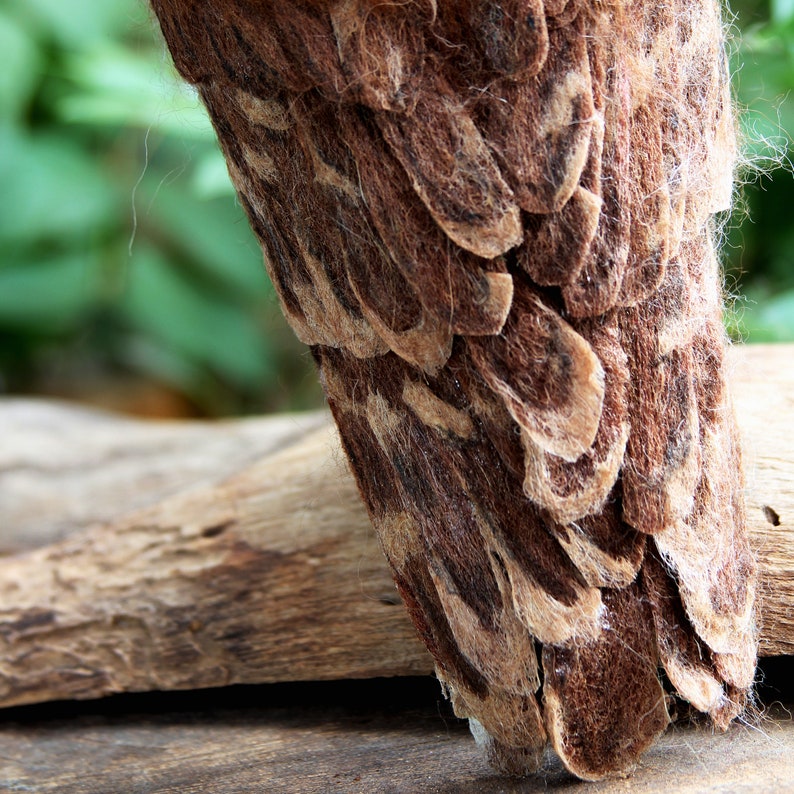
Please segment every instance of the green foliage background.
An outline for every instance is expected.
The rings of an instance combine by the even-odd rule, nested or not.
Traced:
[[[319,392],[307,353],[286,328],[261,263],[261,255],[235,198],[209,123],[194,93],[177,79],[143,0],[5,0],[0,10],[0,235],[0,393],[62,394],[91,399],[109,389],[132,391],[145,382],[179,397],[182,412],[219,415],[301,408],[319,404]],[[794,0],[743,0],[737,6],[733,59],[746,155],[762,172],[745,169],[745,191],[730,222],[725,254],[729,288],[738,296],[729,317],[730,332],[748,341],[794,340],[794,188],[788,163],[794,119]]]

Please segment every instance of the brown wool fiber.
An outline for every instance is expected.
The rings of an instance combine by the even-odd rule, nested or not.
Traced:
[[[177,67],[201,91],[288,320],[313,353],[348,456],[407,608],[458,714],[465,717],[492,764],[509,775],[537,769],[548,741],[572,773],[589,780],[627,773],[669,721],[659,670],[663,668],[678,693],[723,729],[743,708],[752,684],[756,650],[753,621],[754,565],[745,533],[740,454],[724,376],[720,288],[711,217],[729,206],[735,146],[719,7],[714,0],[595,0],[408,0],[396,4],[364,0],[151,0]]]

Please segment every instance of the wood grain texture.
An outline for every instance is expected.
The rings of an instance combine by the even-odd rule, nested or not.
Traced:
[[[157,421],[145,422],[64,402],[4,399],[0,404],[0,517],[0,553],[7,554],[52,543],[79,529],[117,518],[136,509],[154,505],[180,492],[208,487],[295,442],[328,422],[325,413],[270,417],[265,424],[256,419],[225,422]]]
[[[737,347],[729,351],[734,400],[741,433],[747,481],[746,492],[750,533],[761,571],[759,594],[760,650],[761,655],[794,655],[794,563],[791,552],[794,541],[794,449],[791,432],[794,415],[794,370],[791,365],[793,349],[789,344]]]
[[[267,680],[306,680],[333,677],[368,677],[375,666],[381,676],[430,670],[408,621],[391,617],[402,610],[373,534],[326,419],[323,426],[283,449],[197,490],[190,489],[150,507],[74,534],[61,542],[4,559],[0,571],[0,701],[5,705],[66,697],[95,697],[122,691],[207,687]],[[145,478],[147,463],[143,458],[140,472]]]
[[[582,788],[549,753],[537,777],[509,782],[493,774],[474,745],[464,722],[455,719],[433,683],[410,678],[397,683],[385,681],[263,686],[211,693],[126,698],[108,703],[17,709],[0,716],[0,784],[5,790],[86,794],[133,791],[139,794],[243,794],[267,790],[268,794],[472,794],[532,794],[553,791],[565,794],[581,794]],[[694,723],[676,725],[649,750],[629,780],[590,784],[587,794],[638,794],[751,791],[772,794],[789,790],[794,752],[794,722],[783,707],[771,709],[761,729],[737,725],[724,735]]]
[[[0,401],[0,505],[15,504],[12,521],[5,512],[0,532],[2,547],[17,549],[53,535],[52,526],[68,537],[40,548],[0,557],[0,704],[32,703],[52,699],[100,697],[111,692],[206,687],[226,684],[428,673],[433,665],[405,615],[326,413],[218,423],[144,422],[42,402]],[[749,527],[761,570],[760,614],[762,655],[794,654],[794,456],[789,429],[794,413],[794,371],[790,368],[793,346],[751,346],[731,349],[729,364],[745,451]],[[154,453],[170,449],[169,468],[158,473],[159,490],[148,493],[155,504],[140,508],[141,491],[150,489]],[[217,450],[237,450],[230,460],[214,461]],[[80,509],[65,517],[63,504],[76,504]],[[206,459],[206,470],[191,469]],[[67,464],[78,454],[78,467]]]

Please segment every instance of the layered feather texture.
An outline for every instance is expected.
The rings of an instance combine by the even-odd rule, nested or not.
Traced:
[[[239,195],[265,251],[267,267],[291,325],[312,350],[349,459],[401,594],[459,715],[471,718],[473,732],[498,768],[520,774],[538,767],[548,741],[573,773],[590,780],[627,771],[668,722],[668,699],[658,673],[663,667],[675,690],[723,728],[742,710],[754,670],[753,566],[744,528],[740,460],[724,377],[719,281],[709,217],[729,204],[733,141],[718,5],[711,0],[634,1],[494,0],[375,2],[371,0],[151,0],[178,68],[198,89],[211,114]]]

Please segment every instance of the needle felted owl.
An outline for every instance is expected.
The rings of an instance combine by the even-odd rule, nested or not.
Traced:
[[[433,658],[445,691],[497,768],[518,775],[537,769],[548,741],[571,772],[587,780],[627,772],[668,723],[668,699],[659,674],[663,669],[672,690],[723,728],[742,710],[755,673],[754,566],[744,527],[740,457],[724,376],[720,283],[711,216],[729,207],[735,149],[719,8],[714,0],[410,0],[151,0],[177,67],[205,101],[288,321],[312,351],[347,454],[405,605]]]

